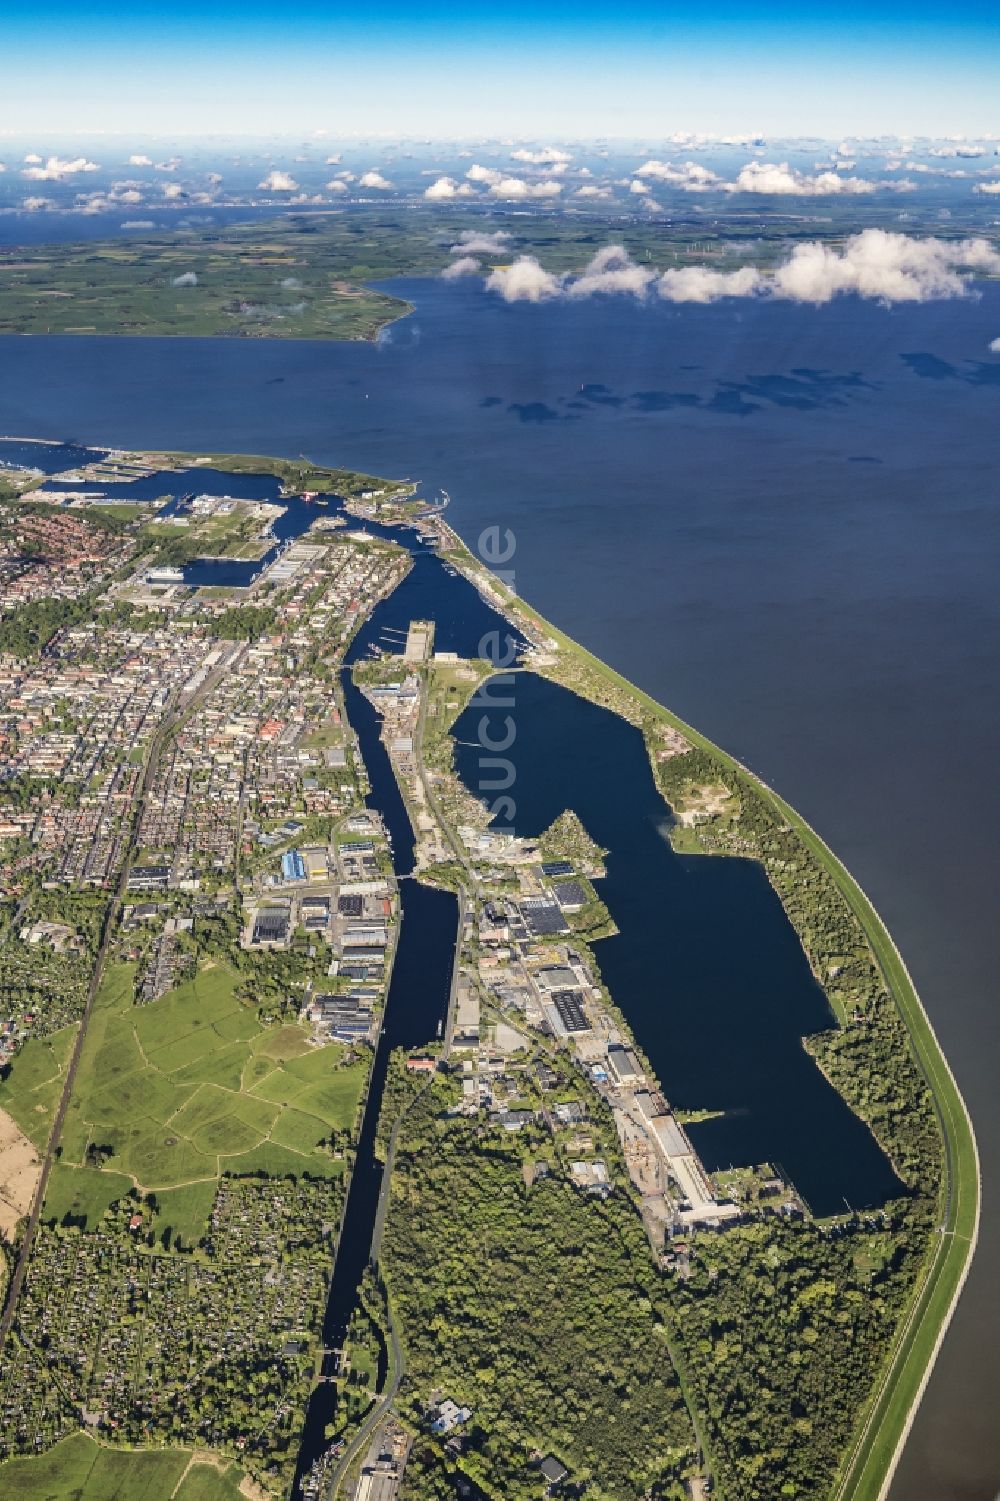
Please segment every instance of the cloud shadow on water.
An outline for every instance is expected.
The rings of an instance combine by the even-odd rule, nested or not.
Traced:
[[[512,413],[516,414],[520,421],[527,424],[539,424],[555,422],[569,422],[578,421],[579,417],[560,413],[546,403],[539,401],[524,403],[510,403],[507,410]]]
[[[843,406],[857,395],[876,392],[880,387],[855,372],[841,374],[798,366],[788,373],[751,376],[742,381],[718,381],[705,393],[651,389],[620,394],[601,383],[583,383],[573,395],[557,398],[562,411],[544,401],[507,403],[506,411],[523,423],[537,424],[578,420],[580,414],[602,408],[654,415],[680,409],[695,410],[727,417],[747,417],[769,406],[804,411]],[[480,408],[503,405],[499,397],[490,396],[480,399]]]
[[[952,380],[975,386],[1000,386],[1000,362],[971,361],[962,366],[956,365],[927,352],[901,353],[900,358],[914,374],[924,379],[937,380]]]

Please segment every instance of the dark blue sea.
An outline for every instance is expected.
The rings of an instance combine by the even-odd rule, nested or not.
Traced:
[[[986,284],[977,298],[890,309],[846,299],[822,309],[747,303],[685,308],[608,303],[506,307],[471,284],[394,283],[418,308],[375,345],[10,337],[0,340],[0,432],[93,444],[285,453],[422,480],[426,494],[451,493],[450,518],[472,546],[488,524],[513,530],[516,586],[547,615],[764,775],[816,825],[867,889],[899,942],[974,1114],[987,1184],[981,1248],[893,1489],[893,1501],[993,1501],[1000,1488],[1000,1432],[994,1419],[1000,1382],[1000,1225],[994,1188],[1000,1166],[1000,1011],[997,1004],[997,875],[1000,868],[1000,699],[996,690],[1000,640],[1000,359],[987,348],[1000,334],[1000,287]]]

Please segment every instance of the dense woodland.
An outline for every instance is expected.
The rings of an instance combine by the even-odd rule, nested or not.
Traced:
[[[447,1113],[446,1088],[437,1083],[403,1116],[383,1258],[386,1278],[408,1359],[404,1399],[417,1423],[433,1396],[450,1396],[473,1409],[460,1458],[422,1437],[403,1494],[417,1500],[455,1494],[445,1476],[456,1466],[492,1497],[538,1496],[532,1456],[554,1450],[593,1497],[669,1496],[693,1459],[691,1426],[683,1408],[675,1360],[708,1427],[711,1461],[722,1495],[744,1501],[825,1495],[913,1282],[923,1241],[919,1198],[826,1228],[773,1213],[722,1232],[693,1233],[673,1272],[656,1270],[635,1209],[624,1193],[603,1202],[582,1195],[556,1174],[524,1186],[524,1142]]]
[[[47,597],[20,604],[15,611],[0,621],[0,654],[7,654],[23,659],[35,659],[60,629],[73,626],[88,618],[93,612],[95,596],[88,593],[72,599]]]
[[[860,1402],[869,1390],[916,1271],[915,1240],[903,1231],[903,1219],[874,1217],[826,1232],[811,1223],[789,1224],[775,1217],[716,1235],[704,1232],[693,1239],[689,1277],[665,1282],[664,1290],[700,1409],[707,1415],[724,1496],[746,1501],[828,1496],[835,1469],[849,1440]]]

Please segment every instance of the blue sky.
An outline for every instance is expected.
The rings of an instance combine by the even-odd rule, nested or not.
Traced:
[[[674,130],[785,135],[1000,133],[1000,29],[995,3],[882,0],[780,5],[754,0],[697,5],[633,0],[618,6],[584,0],[530,4],[520,0],[468,7],[378,0],[373,4],[184,0],[162,5],[53,0],[45,5],[5,0],[0,35],[5,64],[0,131],[164,133],[385,134],[465,138],[488,134],[528,137],[662,136]]]

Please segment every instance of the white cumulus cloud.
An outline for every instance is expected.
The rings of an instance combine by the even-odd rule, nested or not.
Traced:
[[[273,192],[293,192],[297,190],[299,185],[295,179],[285,171],[274,169],[267,174],[257,186],[261,189]]]
[[[515,201],[531,198],[544,198],[558,196],[562,191],[561,183],[547,180],[530,183],[521,178],[505,176],[490,185],[489,191],[492,196],[510,201]]]
[[[22,175],[27,179],[35,181],[59,181],[74,174],[99,170],[99,165],[82,156],[72,159],[63,159],[53,154],[41,165],[32,165],[23,169]]]
[[[641,298],[657,275],[653,268],[637,265],[621,245],[610,245],[597,252],[580,275],[568,281],[566,288],[569,295],[583,297],[599,294],[630,294]]]
[[[512,236],[506,231],[487,232],[469,230],[461,232],[458,241],[450,250],[451,255],[498,255],[504,253]]]
[[[151,167],[153,164],[152,160],[148,155],[138,153],[130,155],[127,161],[127,165],[135,167]]]
[[[741,169],[734,183],[724,185],[727,191],[777,195],[797,195],[801,196],[843,194],[867,194],[875,191],[876,184],[865,179],[841,176],[836,171],[826,171],[813,176],[796,171],[786,163],[779,164],[750,161]]]
[[[771,271],[748,266],[725,272],[699,266],[667,269],[662,274],[633,262],[622,246],[607,246],[577,275],[559,275],[546,271],[534,256],[520,256],[511,266],[495,270],[484,285],[510,301],[540,301],[557,297],[583,297],[600,293],[628,293],[641,297],[654,283],[661,298],[669,302],[707,304],[723,298],[767,297],[819,305],[846,293],[890,304],[966,296],[975,273],[1000,274],[1000,253],[984,238],[944,241],[934,237],[919,238],[872,228],[850,237],[839,247],[816,241],[800,243]]]
[[[702,164],[689,161],[676,165],[653,158],[647,161],[636,170],[635,177],[641,179],[646,178],[675,186],[685,191],[704,192],[719,184],[720,180],[717,174]]]
[[[524,148],[517,149],[511,152],[512,159],[526,164],[537,165],[557,165],[569,163],[572,159],[571,154],[554,147],[544,147],[534,151]]]
[[[744,297],[753,295],[760,290],[762,284],[761,273],[754,267],[745,267],[728,273],[700,267],[669,268],[660,278],[657,287],[660,296],[669,302],[706,304],[724,297]]]
[[[29,212],[36,212],[54,208],[55,206],[54,201],[46,197],[34,196],[28,196],[23,200],[22,205],[23,210]]]
[[[339,194],[347,192],[347,183],[337,179],[333,179],[326,183],[326,189],[331,192]]]
[[[816,242],[799,244],[768,281],[773,296],[816,303],[828,302],[838,294],[850,292],[888,302],[919,302],[965,295],[970,274],[976,271],[1000,271],[1000,254],[982,239],[947,242],[933,237],[922,239],[871,228],[849,238],[841,250]]]
[[[459,196],[470,196],[475,192],[470,183],[457,184],[450,176],[440,176],[425,189],[423,197],[430,200],[449,200]]]
[[[198,278],[196,273],[192,271],[188,271],[177,276],[172,279],[171,284],[173,287],[182,288],[194,287],[198,285]]]
[[[373,169],[364,173],[359,180],[359,186],[366,189],[381,190],[391,190],[394,184],[383,176],[378,170]]]
[[[136,231],[151,230],[155,228],[154,221],[150,220],[127,220],[122,222],[121,226],[122,230],[131,231]]]
[[[504,174],[498,170],[475,163],[467,171],[465,175],[471,182],[479,182],[491,185],[498,183],[502,180]]]
[[[498,293],[507,302],[523,301],[538,302],[559,296],[563,289],[563,279],[545,270],[534,256],[520,256],[508,267],[495,269],[487,279],[485,285],[487,290]]]
[[[981,194],[994,195],[1000,194],[1000,182],[994,182],[990,183],[982,183],[977,185],[975,190]]]
[[[1000,336],[991,341],[988,347],[990,352],[995,353],[1000,353]]]
[[[481,261],[474,256],[466,255],[457,258],[440,273],[443,279],[456,279],[476,273],[483,267]]]

